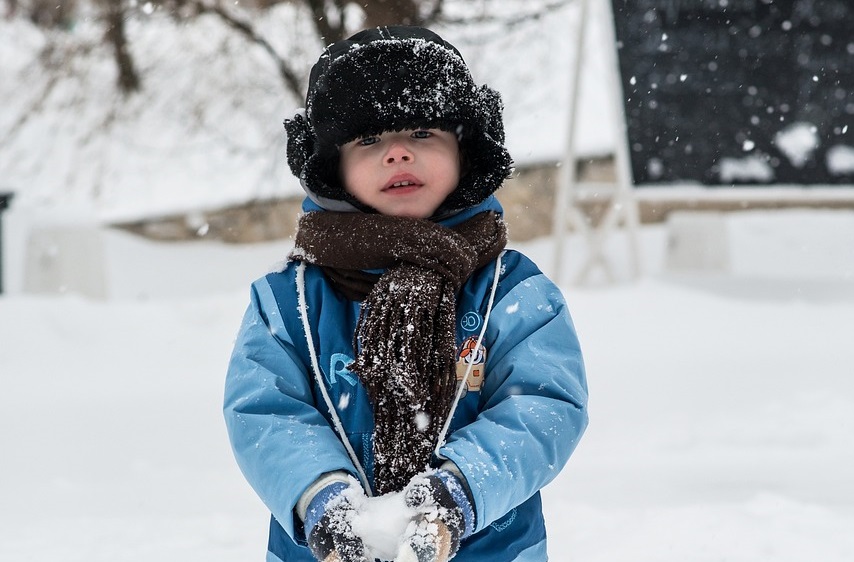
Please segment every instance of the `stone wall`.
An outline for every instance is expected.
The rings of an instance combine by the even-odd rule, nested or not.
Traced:
[[[250,243],[289,238],[295,234],[297,217],[301,209],[302,197],[254,201],[237,206],[222,209],[150,219],[131,223],[122,223],[115,226],[153,240],[168,241],[190,240],[194,239],[219,240],[228,243]]]
[[[223,209],[168,216],[118,224],[114,226],[153,240],[170,241],[199,239],[218,240],[230,243],[248,243],[293,237],[303,197],[301,195],[285,199],[261,200]],[[505,216],[512,240],[523,241],[550,234],[554,201],[554,186],[559,176],[559,165],[549,164],[540,166],[518,169],[496,194],[505,209]],[[579,164],[579,177],[584,181],[606,181],[612,176],[610,159],[587,161]]]
[[[555,187],[560,179],[560,165],[553,163],[536,166],[519,168],[496,194],[505,210],[505,215],[511,238],[516,241],[524,241],[551,234],[555,201]],[[579,182],[594,183],[614,183],[614,170],[612,158],[601,158],[578,161],[577,176]],[[603,206],[600,202],[592,200],[582,203],[585,215],[594,223],[600,214]]]
[[[303,196],[296,196],[288,199],[260,200],[224,209],[184,214],[113,225],[148,238],[162,241],[199,239],[220,240],[229,243],[249,243],[293,237]],[[551,234],[555,188],[560,176],[560,165],[551,163],[518,169],[496,194],[504,208],[511,239],[520,242]],[[638,203],[641,224],[663,222],[671,212],[678,210],[707,210],[724,211],[765,208],[771,209],[797,207],[828,208],[854,208],[854,198],[844,190],[837,199],[808,200],[803,197],[791,199],[709,199],[675,198],[660,200],[639,198]],[[615,177],[613,159],[606,157],[579,161],[577,172],[578,182],[613,184]],[[596,224],[608,200],[594,195],[581,199],[579,204],[590,223]]]

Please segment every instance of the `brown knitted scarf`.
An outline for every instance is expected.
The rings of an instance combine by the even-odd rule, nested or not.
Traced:
[[[379,494],[401,490],[413,476],[427,467],[456,392],[456,343],[455,338],[456,296],[461,286],[475,270],[494,260],[506,245],[506,225],[495,212],[483,212],[450,229],[426,220],[357,213],[313,212],[301,216],[291,259],[301,260],[321,266],[334,285],[350,299],[363,301],[354,341],[357,357],[349,367],[362,381],[373,408],[375,425],[373,439],[375,485]],[[364,270],[385,270],[382,275],[370,274]]]

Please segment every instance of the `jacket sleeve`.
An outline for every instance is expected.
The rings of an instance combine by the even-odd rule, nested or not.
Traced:
[[[253,284],[250,303],[239,331],[229,365],[225,383],[224,413],[228,434],[238,465],[249,483],[287,533],[295,540],[303,540],[300,524],[295,532],[293,510],[303,492],[323,473],[339,470],[354,474],[355,470],[343,446],[327,421],[314,404],[312,389],[312,376],[297,354],[295,344],[282,321],[276,301],[267,281],[262,279]]]
[[[558,475],[575,448],[587,425],[587,384],[579,343],[568,309],[558,288],[541,273],[519,283],[494,304],[485,338],[488,354],[480,411],[475,421],[452,432],[440,454],[456,463],[471,489],[477,516],[476,531],[481,530],[529,498]]]

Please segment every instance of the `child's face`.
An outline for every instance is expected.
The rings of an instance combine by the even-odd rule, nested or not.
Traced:
[[[460,173],[460,162],[458,141],[455,134],[437,129],[420,129],[383,133],[377,136],[363,137],[340,147],[340,169],[345,190],[360,202],[373,208],[385,215],[425,219],[432,216],[445,199],[452,193],[458,184]]]

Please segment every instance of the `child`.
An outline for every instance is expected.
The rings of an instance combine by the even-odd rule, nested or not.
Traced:
[[[587,425],[587,387],[580,349],[568,310],[558,289],[522,254],[504,249],[506,237],[501,208],[492,194],[511,172],[511,160],[505,149],[499,94],[475,85],[458,50],[427,29],[401,26],[367,30],[329,46],[311,71],[305,111],[286,121],[289,165],[308,193],[292,253],[283,270],[255,281],[227,374],[224,410],[231,442],[242,472],[272,513],[267,562],[315,560],[366,561],[376,558],[401,561],[543,561],[548,556],[539,490],[559,474]],[[380,501],[397,506],[393,511],[376,509]],[[377,527],[392,535],[392,541],[377,536]],[[388,520],[369,521],[382,511]]]

